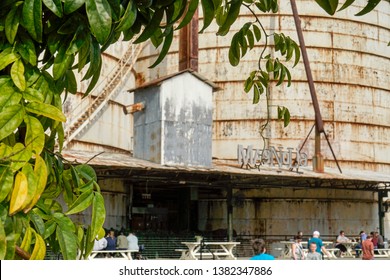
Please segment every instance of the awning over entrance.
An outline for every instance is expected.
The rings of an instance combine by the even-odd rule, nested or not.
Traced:
[[[244,169],[235,161],[213,160],[213,168],[204,168],[184,166],[166,166],[143,160],[137,159],[128,154],[110,153],[96,153],[76,151],[63,151],[64,158],[75,163],[87,163],[93,166],[100,178],[121,178],[135,183],[148,181],[151,184],[165,185],[169,186],[174,185],[195,185],[207,187],[224,187],[231,186],[235,188],[281,188],[285,187],[294,188],[310,188],[343,189],[378,192],[383,191],[390,191],[390,175],[381,173],[361,170],[344,170],[341,175],[337,169],[326,168],[324,173],[316,173],[308,168],[300,168],[298,173],[287,169],[279,169],[274,167],[262,166],[258,169]]]

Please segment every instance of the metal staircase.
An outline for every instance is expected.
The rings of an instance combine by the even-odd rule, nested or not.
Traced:
[[[83,129],[87,127],[103,108],[107,105],[109,101],[117,95],[123,88],[124,83],[122,82],[124,77],[126,77],[133,67],[138,57],[145,45],[144,43],[138,44],[133,44],[131,41],[128,49],[111,72],[113,72],[113,74],[107,78],[107,82],[100,94],[96,96],[89,95],[90,102],[85,107],[80,114],[73,118],[67,118],[70,124],[65,128],[63,148],[65,148]]]

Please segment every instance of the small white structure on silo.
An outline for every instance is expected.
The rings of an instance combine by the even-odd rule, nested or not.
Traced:
[[[176,165],[210,167],[212,163],[212,93],[216,86],[192,70],[187,70],[159,79],[134,90],[134,103],[144,103],[145,109],[134,113],[134,157],[151,161],[164,165]]]

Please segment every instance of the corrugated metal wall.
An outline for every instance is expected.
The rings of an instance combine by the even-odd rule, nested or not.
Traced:
[[[330,17],[312,0],[299,0],[297,2],[320,105],[325,123],[325,128],[342,168],[352,168],[390,173],[390,50],[387,44],[390,40],[389,3],[381,3],[376,10],[363,17],[352,16],[363,7],[353,7]],[[378,227],[378,219],[375,195],[356,192],[330,191],[318,195],[316,191],[308,191],[305,195],[287,190],[269,190],[266,196],[263,191],[245,195],[241,206],[234,206],[234,223],[240,226],[235,230],[253,235],[264,231],[268,234],[290,234],[299,229],[309,232],[314,228],[329,234],[336,234],[341,228],[354,234],[363,228],[368,231]],[[224,159],[235,159],[237,144],[250,145],[261,148],[262,143],[259,131],[267,116],[266,104],[263,98],[259,105],[251,105],[252,95],[243,93],[243,82],[256,65],[261,46],[245,56],[238,67],[233,68],[228,62],[228,52],[231,36],[246,22],[254,19],[244,10],[239,20],[232,28],[232,32],[224,38],[216,36],[216,24],[211,25],[199,38],[199,72],[224,89],[213,95],[214,110],[213,115],[213,157]],[[291,87],[271,87],[271,122],[265,133],[270,146],[298,147],[302,144],[314,121],[314,113],[302,61],[292,70],[293,82]],[[131,115],[120,115],[121,105],[110,102],[110,107],[90,129],[78,138],[84,141],[128,150],[131,145],[132,134]],[[134,77],[129,80],[129,89],[139,85],[178,71],[178,47],[176,38],[168,56],[157,68],[148,68],[158,56],[153,46],[147,46],[135,67]],[[226,208],[223,201],[200,198],[199,223],[201,227],[226,228]],[[277,16],[261,14],[261,21],[267,29],[275,29],[296,39],[296,32],[289,1],[280,1],[280,11]],[[107,76],[111,66],[123,52],[126,44],[113,46],[105,60],[103,76]],[[291,123],[286,129],[281,122],[276,121],[276,105],[287,106],[291,113]],[[327,143],[323,141],[322,150],[328,167],[335,165]],[[116,203],[123,201],[119,193],[114,203],[108,202],[112,219],[123,214],[115,211]],[[84,149],[102,149],[102,147],[77,143],[73,147]],[[310,159],[314,149],[314,141],[310,140],[305,147]],[[390,214],[385,215],[385,232],[390,233]],[[119,104],[131,104],[130,96],[125,93]],[[72,112],[80,99],[76,99],[70,107]]]

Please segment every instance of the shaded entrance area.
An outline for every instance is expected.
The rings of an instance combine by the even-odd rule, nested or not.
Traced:
[[[384,202],[390,189],[390,177],[384,174],[359,171],[349,172],[345,169],[342,175],[336,170],[320,174],[301,168],[300,173],[264,167],[260,170],[254,169],[243,169],[235,162],[213,160],[213,168],[198,168],[179,166],[165,166],[134,158],[128,155],[107,153],[95,157],[91,154],[78,152],[65,153],[65,157],[69,160],[79,163],[89,162],[96,170],[100,181],[121,180],[127,193],[123,206],[126,211],[126,226],[141,233],[140,239],[157,245],[173,243],[172,247],[178,247],[181,241],[192,241],[197,233],[211,239],[238,240],[244,245],[236,247],[243,254],[250,254],[250,240],[256,237],[262,237],[268,240],[285,240],[291,238],[298,228],[304,230],[304,234],[309,236],[311,230],[320,228],[323,237],[330,239],[342,228],[349,234],[356,234],[363,227],[368,231],[376,227],[387,237],[386,226],[386,215]],[[360,215],[360,208],[364,214],[369,210],[368,218]],[[157,242],[164,236],[172,241]],[[158,254],[161,258],[161,251],[153,250],[152,255]],[[348,215],[354,215],[352,221],[345,220]]]

